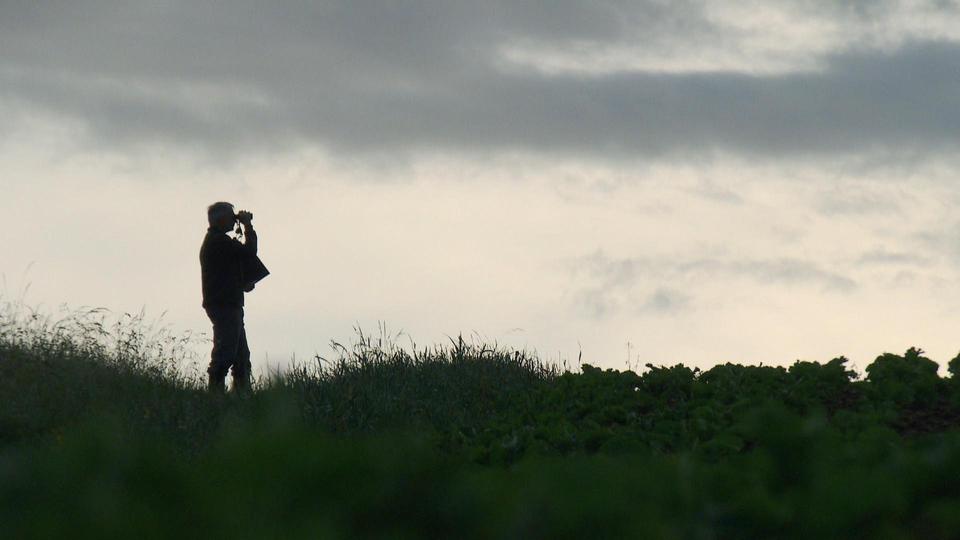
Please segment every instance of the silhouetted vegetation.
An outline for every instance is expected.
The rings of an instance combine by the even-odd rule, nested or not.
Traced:
[[[858,378],[842,356],[825,363],[797,362],[788,367],[719,365],[708,370],[647,365],[643,374],[584,366],[575,374],[541,362],[535,355],[453,339],[448,346],[404,350],[385,337],[360,336],[354,347],[339,347],[336,359],[320,359],[259,380],[248,397],[206,393],[200,371],[189,364],[188,341],[132,315],[108,325],[106,313],[96,310],[69,314],[58,321],[9,304],[0,317],[0,521],[13,537],[120,536],[185,536],[211,530],[211,536],[334,537],[582,538],[586,536],[680,538],[763,537],[864,537],[955,538],[960,532],[960,385],[954,377],[939,377],[936,364],[914,347],[902,355],[882,354]],[[960,356],[949,363],[950,375],[960,370]]]

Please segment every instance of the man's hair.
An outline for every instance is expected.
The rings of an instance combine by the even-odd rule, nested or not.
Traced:
[[[234,216],[234,207],[231,203],[225,202],[216,202],[208,207],[207,212],[208,218],[208,222],[211,226],[225,216]]]

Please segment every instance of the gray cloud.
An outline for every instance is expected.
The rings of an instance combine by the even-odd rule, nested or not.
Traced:
[[[659,316],[680,314],[692,307],[690,295],[677,289],[661,286],[641,295],[628,288],[613,286],[596,286],[580,290],[573,297],[573,304],[577,311],[591,318],[602,319],[615,314],[621,311],[625,311],[635,315],[652,315]]]
[[[766,259],[723,258],[715,257],[686,258],[656,257],[610,258],[600,251],[571,261],[571,268],[575,274],[585,275],[598,280],[611,287],[629,287],[641,279],[698,280],[714,278],[745,277],[763,284],[775,283],[817,285],[826,290],[850,290],[856,286],[855,281],[839,273],[824,269],[810,261],[786,257]]]
[[[750,277],[764,284],[776,283],[787,284],[815,284],[825,291],[848,292],[856,288],[857,284],[854,280],[839,273],[823,269],[814,263],[808,261],[790,258],[780,258],[771,260],[738,261],[717,265],[711,262],[708,266],[717,267],[723,271],[735,275],[739,274]]]
[[[838,183],[828,190],[823,191],[816,200],[814,205],[818,212],[829,217],[850,215],[854,216],[870,214],[895,215],[903,215],[903,206],[909,196],[892,190],[883,191],[864,183],[857,185],[849,185]]]
[[[689,191],[697,195],[706,199],[725,204],[742,205],[744,201],[743,197],[733,190],[719,185],[712,181],[701,181],[699,185]]]
[[[659,287],[650,294],[645,302],[640,307],[641,312],[650,311],[656,313],[673,313],[684,310],[689,304],[691,297],[680,291],[663,287]]]
[[[329,2],[313,5],[240,2],[151,6],[138,4],[5,2],[0,9],[0,100],[53,112],[83,123],[94,141],[112,146],[154,142],[218,153],[271,150],[301,143],[320,145],[339,152],[482,151],[512,150],[614,158],[676,158],[730,152],[757,157],[809,157],[865,153],[944,153],[956,150],[960,136],[960,45],[949,41],[907,42],[891,51],[866,46],[823,54],[821,70],[760,74],[714,71],[687,73],[635,71],[594,74],[550,73],[506,62],[501,54],[504,44],[531,42],[547,47],[586,43],[599,47],[639,43],[665,53],[708,40],[734,39],[733,30],[710,19],[699,2],[555,2],[546,7],[534,1],[484,2],[413,0],[406,2]],[[861,2],[832,16],[875,19],[890,8],[881,2]]]
[[[732,280],[744,279],[757,284],[816,288],[823,292],[848,293],[857,288],[857,282],[841,273],[826,269],[812,262],[791,258],[751,259],[707,257],[686,259],[662,257],[611,258],[600,251],[569,262],[569,268],[578,287],[573,295],[573,302],[576,308],[591,317],[602,318],[626,309],[641,313],[665,313],[681,311],[694,307],[694,296],[690,291],[709,282],[728,283]]]
[[[918,266],[925,266],[931,264],[931,258],[913,253],[890,251],[883,249],[875,249],[863,253],[858,258],[856,262],[862,266],[909,266],[913,265]]]
[[[955,264],[960,264],[960,221],[952,219],[943,223],[910,234],[909,238],[918,249],[932,257],[941,258]]]

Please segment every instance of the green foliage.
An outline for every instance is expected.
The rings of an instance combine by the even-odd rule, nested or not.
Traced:
[[[902,405],[908,405],[928,403],[941,395],[939,391],[942,381],[937,374],[938,367],[936,363],[922,355],[923,351],[916,348],[911,348],[902,356],[886,353],[880,356],[866,368],[867,380],[871,383],[869,387],[872,396],[879,401],[888,401]]]
[[[956,433],[908,443],[894,434],[869,434],[847,441],[826,424],[772,405],[754,410],[738,429],[758,446],[719,462],[704,461],[691,454],[623,454],[523,460],[510,468],[474,466],[455,456],[438,455],[427,440],[407,435],[328,436],[312,429],[286,410],[261,411],[242,424],[222,429],[206,452],[193,459],[182,460],[162,439],[121,437],[117,419],[98,418],[71,429],[56,443],[8,448],[0,453],[0,521],[11,538],[120,537],[446,538],[581,538],[586,537],[715,538],[801,538],[842,537],[955,538],[960,532],[955,512],[960,508],[960,436]]]
[[[784,402],[801,411],[805,411],[815,408],[823,407],[832,412],[839,409],[852,407],[860,400],[860,393],[851,383],[855,377],[856,373],[846,368],[847,358],[837,357],[824,364],[813,362],[796,361],[789,369],[789,386],[783,397]]]
[[[347,537],[580,538],[586,536],[680,538],[749,537],[892,537],[953,538],[960,535],[960,490],[954,480],[960,472],[960,384],[937,376],[937,365],[913,347],[903,355],[881,354],[859,381],[841,356],[824,364],[798,361],[788,368],[726,364],[706,370],[648,365],[642,374],[583,365],[579,373],[562,372],[526,353],[453,340],[449,346],[404,351],[386,337],[363,336],[352,348],[340,347],[338,358],[297,365],[285,373],[257,381],[252,395],[213,395],[202,389],[200,377],[183,365],[182,340],[161,332],[146,333],[136,316],[119,326],[107,325],[94,310],[65,323],[27,316],[0,316],[0,522],[12,537],[108,536],[194,536]],[[954,358],[948,368],[955,378],[960,360]]]

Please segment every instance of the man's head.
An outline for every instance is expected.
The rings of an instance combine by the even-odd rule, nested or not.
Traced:
[[[218,202],[209,206],[207,212],[209,225],[216,230],[226,233],[232,229],[236,221],[234,206],[226,202]]]

